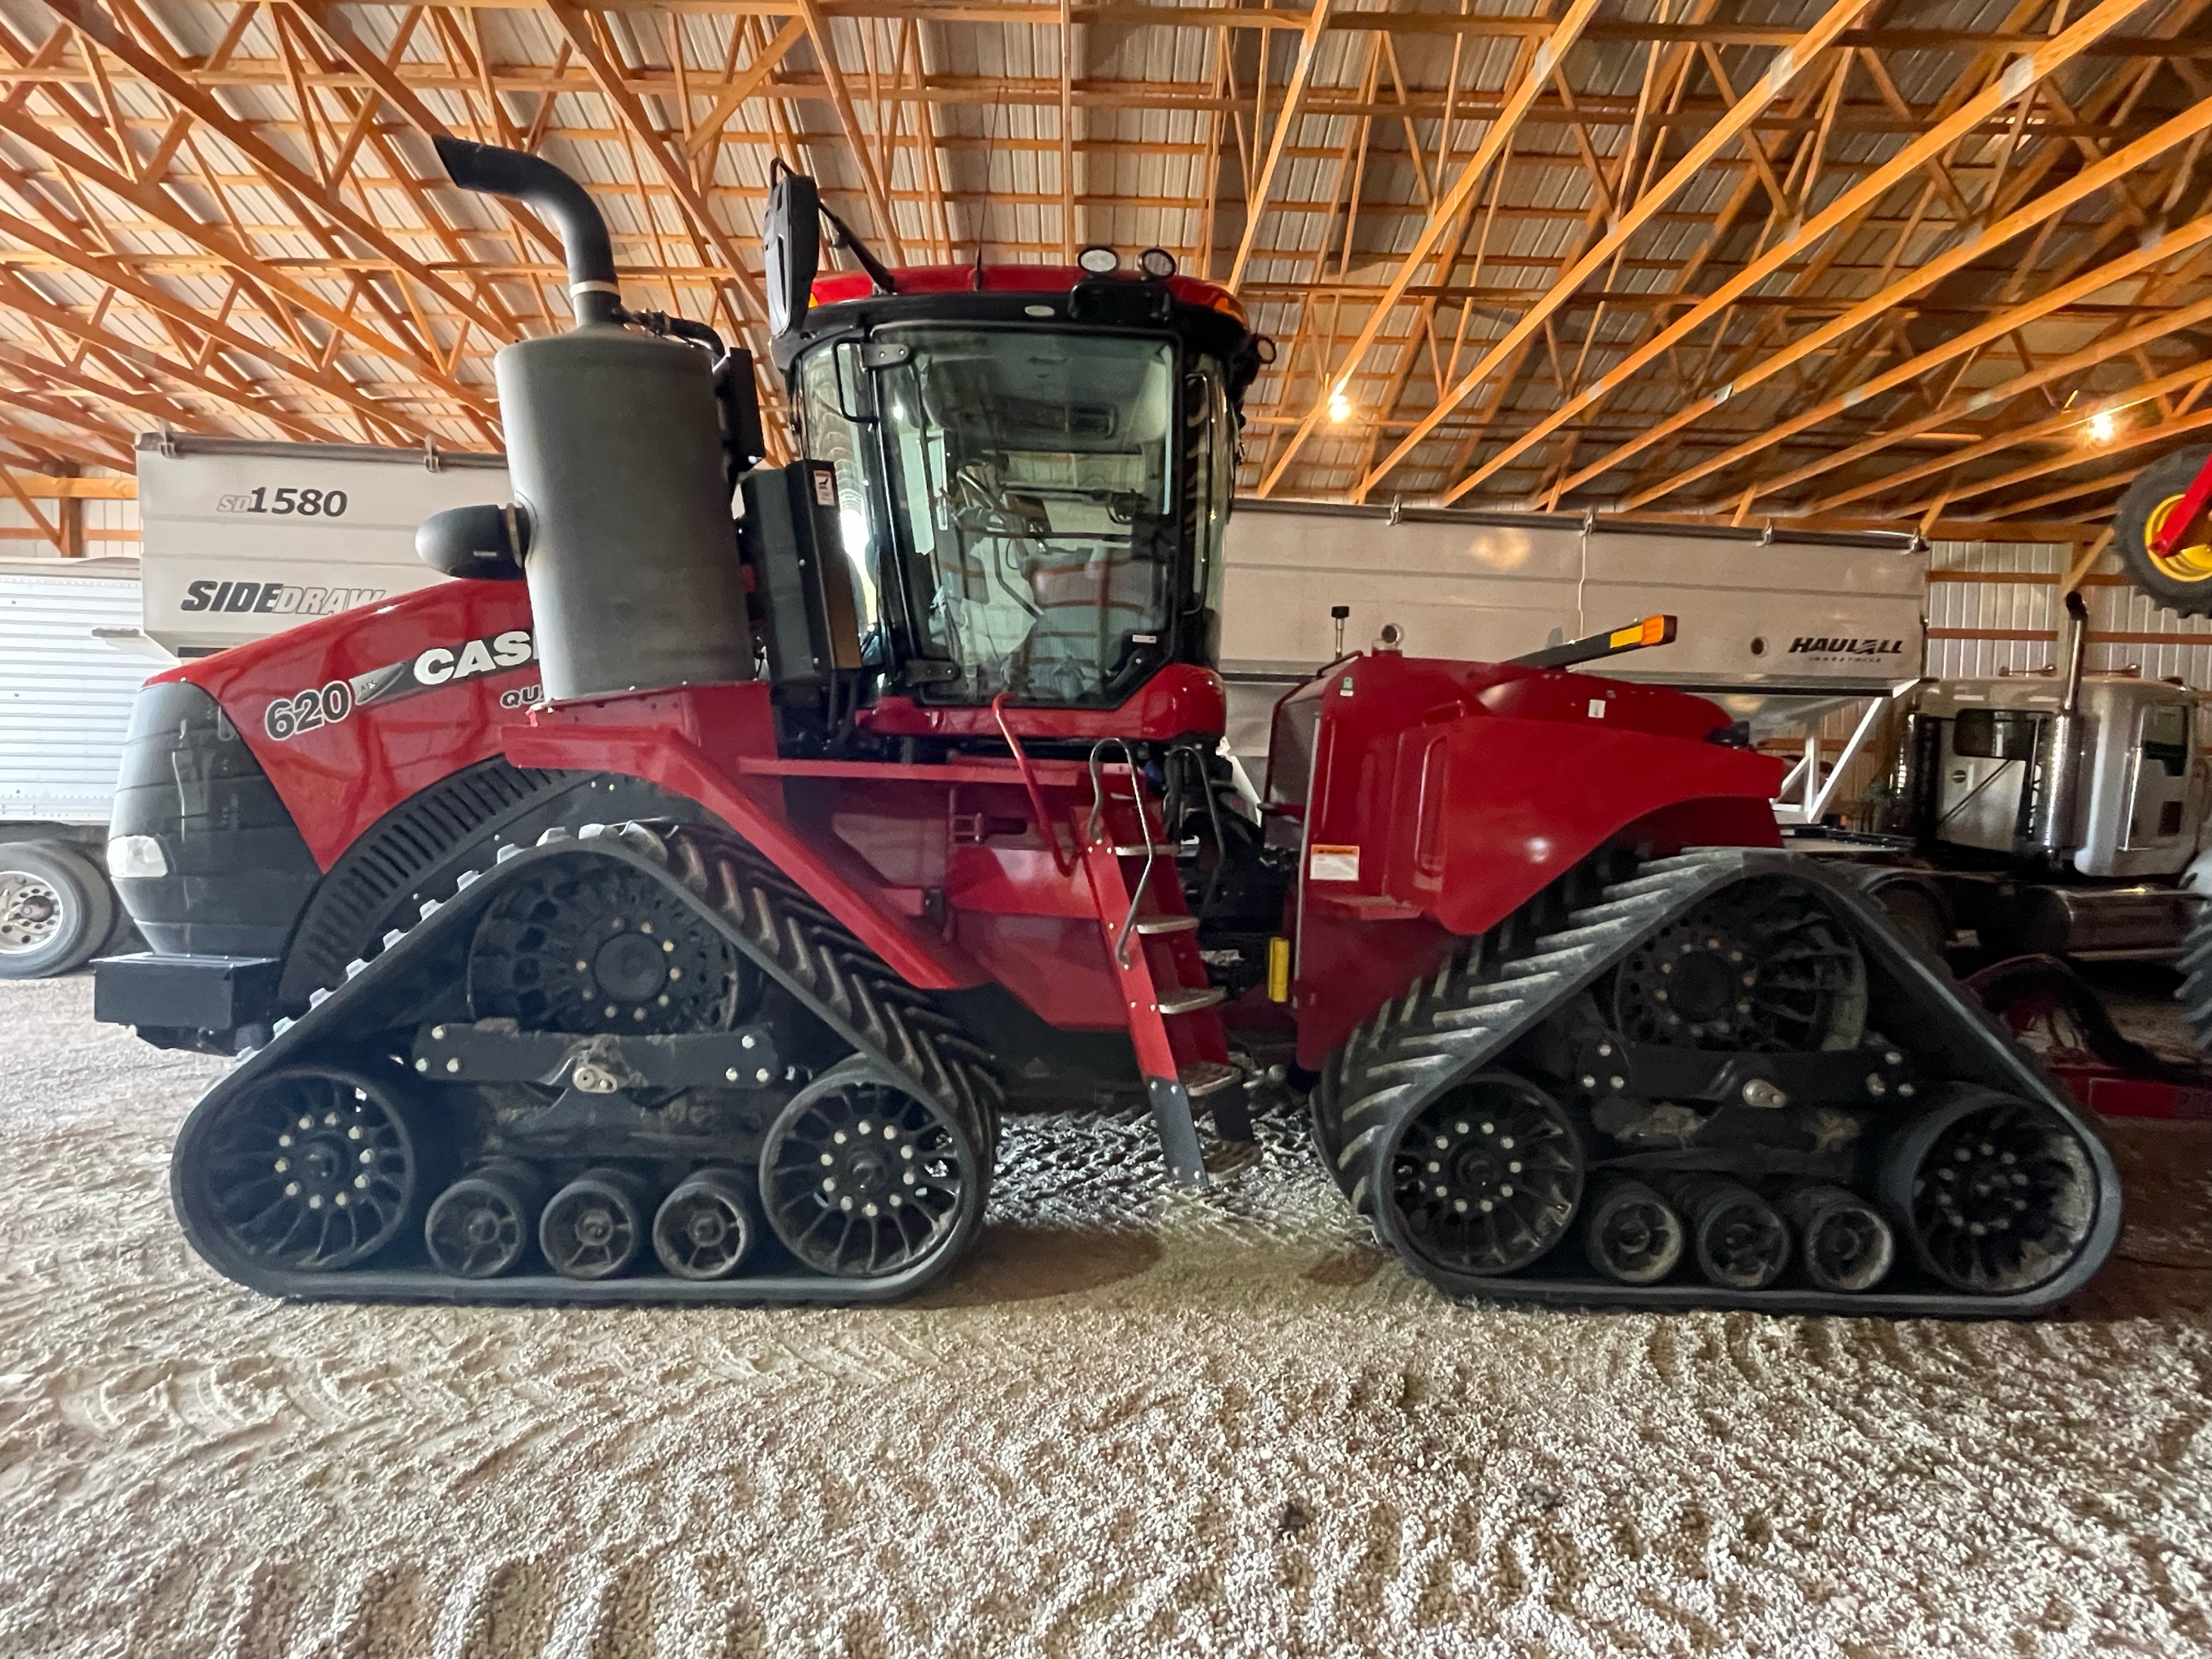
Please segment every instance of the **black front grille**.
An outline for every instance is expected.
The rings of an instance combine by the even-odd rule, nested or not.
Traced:
[[[248,747],[209,693],[186,682],[147,685],[135,701],[115,797],[110,836],[150,836],[161,847],[166,874],[116,879],[122,902],[152,951],[167,955],[272,957],[280,954],[320,873],[290,814]]]

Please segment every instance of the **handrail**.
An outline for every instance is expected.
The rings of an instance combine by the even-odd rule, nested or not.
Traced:
[[[1109,744],[1121,747],[1132,782],[1132,799],[1145,851],[1145,862],[1132,891],[1128,910],[1114,944],[1115,962],[1125,970],[1132,965],[1127,944],[1152,876],[1158,848],[1142,799],[1140,775],[1128,743],[1121,738],[1106,738],[1094,743],[1088,759],[1094,795],[1085,829],[1086,841],[1097,841],[1104,815],[1104,786],[1100,756]],[[1110,837],[1111,825],[1104,827]]]
[[[1063,877],[1072,875],[1076,866],[1073,856],[1064,854],[1056,829],[1047,811],[1042,792],[1023,745],[1007,720],[1004,708],[1008,694],[1003,691],[994,697],[989,708],[1007,744],[1029,796],[1039,835],[1046,841],[1058,871]]]

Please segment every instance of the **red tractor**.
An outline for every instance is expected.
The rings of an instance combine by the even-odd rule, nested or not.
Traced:
[[[99,1009],[161,1041],[241,1053],[179,1134],[172,1193],[190,1241],[222,1273],[273,1296],[567,1303],[888,1301],[936,1279],[976,1237],[1010,1104],[1143,1102],[1176,1179],[1206,1183],[1201,1133],[1249,1137],[1248,1106],[1304,1091],[1316,1153],[1386,1245],[1446,1291],[1564,1301],[1946,1315],[2032,1312],[2080,1287],[2112,1248],[2120,1210],[2112,1160],[2084,1115],[1846,879],[1781,850],[1768,804],[1779,776],[1711,702],[1557,666],[1663,635],[1642,632],[1510,665],[1409,659],[1386,647],[1336,660],[1281,702],[1256,805],[1224,753],[1224,690],[1212,666],[1242,399],[1265,350],[1235,300],[1150,251],[1133,273],[1096,249],[1078,267],[883,268],[830,219],[860,270],[816,280],[822,210],[803,176],[782,177],[769,209],[770,322],[800,460],[765,466],[751,362],[698,325],[623,309],[600,218],[574,181],[533,157],[441,141],[456,184],[523,198],[563,233],[577,326],[497,357],[514,501],[431,520],[420,546],[455,581],[185,665],[145,690],[114,827],[121,890],[153,951],[101,965]]]

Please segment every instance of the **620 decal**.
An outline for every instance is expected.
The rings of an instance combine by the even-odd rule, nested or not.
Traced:
[[[265,710],[264,728],[270,740],[282,742],[317,728],[343,722],[353,712],[522,668],[535,659],[534,639],[528,629],[514,629],[463,641],[453,647],[434,646],[408,659],[274,700]],[[499,695],[498,706],[507,709],[528,708],[542,697],[542,685],[511,686]]]
[[[216,502],[216,512],[264,514],[334,518],[344,515],[349,503],[346,490],[261,486],[246,492],[220,496]]]
[[[264,716],[264,730],[270,739],[282,742],[300,733],[346,720],[356,705],[352,687],[345,680],[335,680],[321,687],[305,689],[289,697],[281,697],[270,703]]]

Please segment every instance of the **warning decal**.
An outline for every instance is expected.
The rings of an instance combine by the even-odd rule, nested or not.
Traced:
[[[1355,881],[1358,880],[1360,849],[1358,846],[1313,844],[1310,851],[1309,878],[1314,881]]]

